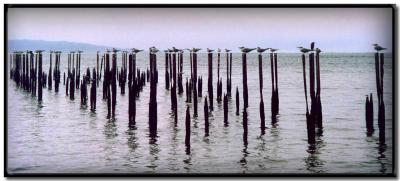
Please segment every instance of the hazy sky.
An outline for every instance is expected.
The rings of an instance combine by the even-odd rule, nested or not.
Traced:
[[[254,47],[258,46],[279,48],[284,51],[295,51],[297,46],[309,46],[309,42],[316,41],[316,46],[327,52],[364,52],[373,50],[371,44],[378,43],[385,47],[391,48],[392,34],[392,13],[390,8],[271,8],[251,8],[247,9],[223,8],[184,8],[180,9],[176,8],[124,8],[120,9],[102,8],[57,8],[53,9],[49,8],[10,8],[8,12],[8,39],[25,39],[80,42],[124,48],[147,48],[153,45],[162,49],[174,46],[180,48],[196,47],[207,48],[227,48],[238,50],[238,46]]]

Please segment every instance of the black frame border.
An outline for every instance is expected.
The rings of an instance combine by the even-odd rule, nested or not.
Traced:
[[[4,4],[3,8],[4,12],[4,146],[4,177],[91,177],[95,178],[114,177],[222,177],[227,178],[242,177],[285,177],[292,178],[299,177],[303,178],[312,177],[340,177],[363,178],[397,178],[397,164],[398,160],[397,155],[397,127],[396,122],[397,118],[396,109],[398,100],[397,97],[397,81],[398,73],[396,70],[398,57],[397,52],[398,34],[397,29],[398,17],[396,4]],[[65,173],[26,173],[10,174],[7,169],[8,165],[7,141],[8,129],[7,125],[8,93],[7,65],[8,51],[8,21],[7,13],[9,8],[391,8],[392,10],[392,86],[392,138],[393,142],[392,147],[392,174],[364,174],[360,173],[352,174],[340,173],[336,174],[332,173],[312,173],[308,174],[292,173],[279,174],[275,173],[267,173],[257,174],[249,173],[245,174],[237,173],[213,173],[209,174],[195,173],[173,173],[169,174],[163,173],[79,173],[73,173],[69,174]]]

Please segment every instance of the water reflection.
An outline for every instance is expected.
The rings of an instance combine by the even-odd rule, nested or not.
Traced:
[[[128,140],[128,146],[130,150],[130,151],[134,152],[138,146],[139,145],[138,142],[136,135],[136,128],[132,128],[127,130]]]
[[[386,157],[385,152],[387,147],[386,144],[380,144],[378,147],[378,155],[377,159],[378,159],[380,166],[380,170],[378,170],[382,173],[386,173],[387,170],[385,160],[386,162]]]
[[[116,119],[114,118],[110,119],[108,119],[104,127],[104,133],[107,139],[112,139],[118,136],[117,132],[117,128],[115,123]]]
[[[247,165],[247,161],[246,159],[248,155],[249,154],[247,150],[248,148],[248,115],[247,110],[248,109],[244,108],[243,113],[243,128],[244,132],[243,133],[243,148],[242,153],[243,155],[240,161],[240,165],[242,166],[243,172],[246,172],[248,169]]]
[[[320,155],[320,151],[325,145],[324,141],[318,137],[315,144],[309,144],[308,149],[306,150],[309,154],[308,155],[305,159],[306,169],[310,171],[316,173],[320,173],[325,171],[322,169],[322,165],[323,167],[325,161],[321,160],[319,156]]]
[[[158,154],[160,151],[159,146],[157,142],[157,137],[150,137],[149,140],[149,154],[150,156],[149,161],[149,165],[147,167],[152,169],[154,172],[157,167],[157,160],[159,160],[158,155]]]

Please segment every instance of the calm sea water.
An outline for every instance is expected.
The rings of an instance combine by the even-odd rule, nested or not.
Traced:
[[[185,93],[178,97],[178,126],[174,128],[174,122],[170,107],[170,92],[165,89],[164,74],[164,54],[160,53],[158,57],[159,82],[157,88],[158,116],[158,137],[155,143],[150,142],[148,127],[149,84],[147,84],[137,100],[137,128],[133,130],[128,129],[128,94],[122,96],[118,87],[116,117],[112,120],[106,118],[107,110],[106,101],[102,100],[101,85],[97,88],[97,108],[94,114],[88,107],[80,105],[80,93],[76,91],[74,102],[65,95],[65,86],[61,83],[59,93],[44,89],[42,104],[18,87],[8,76],[7,134],[8,168],[9,173],[268,173],[376,173],[389,174],[393,171],[392,132],[392,58],[386,54],[384,69],[384,97],[386,108],[386,147],[380,147],[378,143],[377,104],[373,53],[367,54],[353,54],[325,53],[321,54],[321,96],[324,130],[323,136],[317,138],[317,148],[314,152],[310,151],[307,140],[304,91],[300,54],[278,54],[278,61],[280,104],[280,112],[277,124],[271,125],[270,110],[271,84],[269,55],[264,55],[265,59],[263,66],[264,82],[264,97],[267,129],[265,135],[261,136],[259,112],[258,106],[260,102],[257,54],[248,54],[248,85],[249,89],[248,130],[248,146],[244,145],[243,136],[242,115],[235,116],[235,98],[229,99],[229,126],[224,128],[223,117],[223,106],[214,100],[214,110],[210,115],[210,137],[204,137],[204,116],[203,112],[204,98],[207,93],[207,54],[198,54],[198,74],[203,76],[203,97],[199,99],[199,116],[191,119],[191,155],[185,154],[185,108],[190,103],[185,103]],[[373,93],[374,97],[375,133],[370,137],[366,137],[365,120],[365,94]],[[235,94],[235,86],[239,87],[241,103],[243,109],[241,54],[233,55],[232,93]],[[95,54],[84,54],[81,67],[83,73],[89,67],[95,67]],[[223,92],[226,92],[226,56],[222,53],[220,73],[223,79]],[[143,70],[148,67],[148,53],[138,54],[137,67]],[[184,78],[190,75],[188,55],[184,55]],[[217,65],[216,54],[214,54],[214,95],[216,99]],[[63,53],[61,64],[61,74],[66,71],[67,59]],[[48,71],[48,54],[44,55],[44,70]]]

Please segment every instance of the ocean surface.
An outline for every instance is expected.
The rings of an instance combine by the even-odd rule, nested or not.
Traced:
[[[7,165],[7,169],[10,174],[17,173],[167,173],[252,173],[275,174],[294,173],[340,173],[393,174],[392,81],[393,74],[391,54],[386,54],[384,68],[384,98],[386,109],[386,146],[380,146],[378,141],[377,106],[374,60],[374,53],[321,53],[320,59],[321,77],[321,96],[324,133],[317,138],[316,150],[310,150],[307,140],[306,119],[306,111],[303,84],[301,55],[297,53],[278,53],[278,68],[280,107],[277,124],[271,124],[271,78],[269,54],[264,54],[263,72],[264,82],[263,94],[264,98],[267,129],[265,135],[261,135],[259,109],[260,94],[257,53],[251,53],[247,55],[249,100],[248,117],[248,146],[244,144],[243,138],[242,111],[239,116],[235,116],[235,88],[239,87],[240,97],[240,109],[243,110],[241,53],[233,53],[232,90],[233,97],[229,100],[229,125],[225,128],[223,120],[223,104],[216,102],[217,66],[217,56],[215,52],[213,64],[214,111],[210,113],[210,137],[204,137],[204,98],[207,94],[207,54],[198,53],[198,76],[203,75],[203,97],[199,98],[198,118],[193,118],[192,103],[185,103],[186,93],[178,95],[178,126],[174,126],[174,118],[171,110],[170,91],[165,89],[164,68],[165,58],[163,52],[157,55],[159,76],[157,88],[158,118],[158,129],[156,141],[152,142],[149,137],[148,123],[149,83],[147,83],[137,100],[136,129],[128,129],[128,94],[122,95],[118,86],[117,105],[115,119],[107,119],[107,103],[102,98],[102,84],[97,89],[97,107],[95,112],[90,112],[90,106],[80,106],[80,92],[75,92],[75,100],[71,101],[65,94],[65,85],[63,85],[63,72],[67,72],[67,56],[64,52],[61,57],[61,77],[60,92],[44,89],[42,103],[14,83],[7,73]],[[371,93],[374,97],[374,133],[371,137],[366,136],[365,115],[365,95]],[[188,104],[191,108],[191,154],[185,154],[185,111]],[[88,66],[92,69],[95,65],[95,53],[82,54],[81,68],[82,76]],[[145,71],[149,66],[148,53],[139,53],[137,57],[137,67]],[[226,92],[226,62],[225,53],[221,53],[220,75],[223,81],[223,92]],[[188,53],[184,54],[184,84],[190,73]],[[44,53],[44,69],[47,73],[49,66],[49,55]],[[121,63],[120,53],[118,57],[119,67]]]

